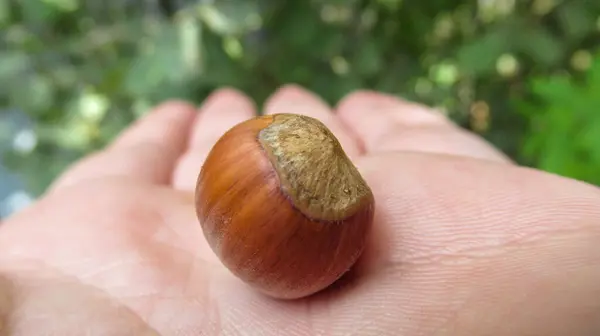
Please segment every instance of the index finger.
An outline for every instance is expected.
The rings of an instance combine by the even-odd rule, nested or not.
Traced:
[[[107,148],[86,157],[72,165],[50,188],[50,193],[88,179],[112,176],[122,177],[147,183],[166,184],[170,182],[172,172],[175,162],[184,148],[191,123],[196,114],[194,106],[184,102],[172,101],[161,105],[123,131]]]

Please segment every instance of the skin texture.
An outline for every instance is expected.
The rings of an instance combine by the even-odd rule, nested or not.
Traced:
[[[304,116],[280,115],[255,118],[236,125],[215,144],[203,165],[196,188],[197,213],[208,243],[228,269],[256,289],[276,298],[293,299],[308,296],[330,285],[351,268],[362,252],[373,222],[374,202],[372,193],[333,135],[316,119]]]
[[[314,95],[295,86],[287,86],[275,93],[266,105],[265,113],[300,113],[319,118],[334,133],[371,188],[377,203],[373,232],[356,269],[335,287],[305,300],[275,301],[251,290],[226,271],[205,242],[193,208],[193,192],[199,168],[215,141],[230,127],[254,115],[253,105],[242,95],[230,89],[217,91],[199,109],[181,102],[165,103],[127,130],[108,148],[79,162],[63,175],[39,202],[3,223],[0,229],[0,335],[280,335],[283,329],[287,335],[437,335],[500,335],[600,335],[600,191],[594,186],[515,165],[479,138],[456,127],[440,115],[422,106],[372,92],[354,92],[332,109]]]

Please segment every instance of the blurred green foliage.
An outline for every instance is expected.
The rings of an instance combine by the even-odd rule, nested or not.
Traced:
[[[34,193],[40,193],[58,173],[76,158],[100,147],[154,104],[172,97],[200,102],[214,89],[225,85],[240,88],[260,103],[281,84],[293,82],[314,90],[332,104],[354,89],[364,88],[380,90],[441,108],[459,124],[483,135],[520,163],[600,185],[600,55],[598,48],[600,25],[600,2],[591,0],[439,0],[417,1],[395,0],[321,0],[291,1],[269,0],[209,1],[173,0],[0,0],[0,107],[22,110],[36,121],[34,145],[16,147],[4,160],[26,179]]]

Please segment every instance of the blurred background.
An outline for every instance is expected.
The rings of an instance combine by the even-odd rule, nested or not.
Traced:
[[[481,134],[521,164],[600,185],[600,1],[596,0],[310,0],[298,1],[268,0],[211,1],[191,0],[0,0],[0,219],[34,200],[67,165],[89,152],[105,145],[120,131],[154,105],[168,98],[181,98],[199,103],[213,90],[226,84],[243,90],[260,103],[281,84],[295,82],[315,91],[332,104],[350,91],[360,88],[375,89],[438,107],[464,127]]]

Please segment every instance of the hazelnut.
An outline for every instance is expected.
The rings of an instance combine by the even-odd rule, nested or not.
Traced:
[[[212,148],[200,172],[196,187],[196,212],[207,241],[224,266],[245,283],[270,296],[283,299],[301,298],[317,292],[331,285],[352,267],[362,253],[374,217],[374,197],[368,185],[343,150],[335,136],[319,121],[313,118],[292,114],[276,114],[256,117],[238,124],[226,132]]]

